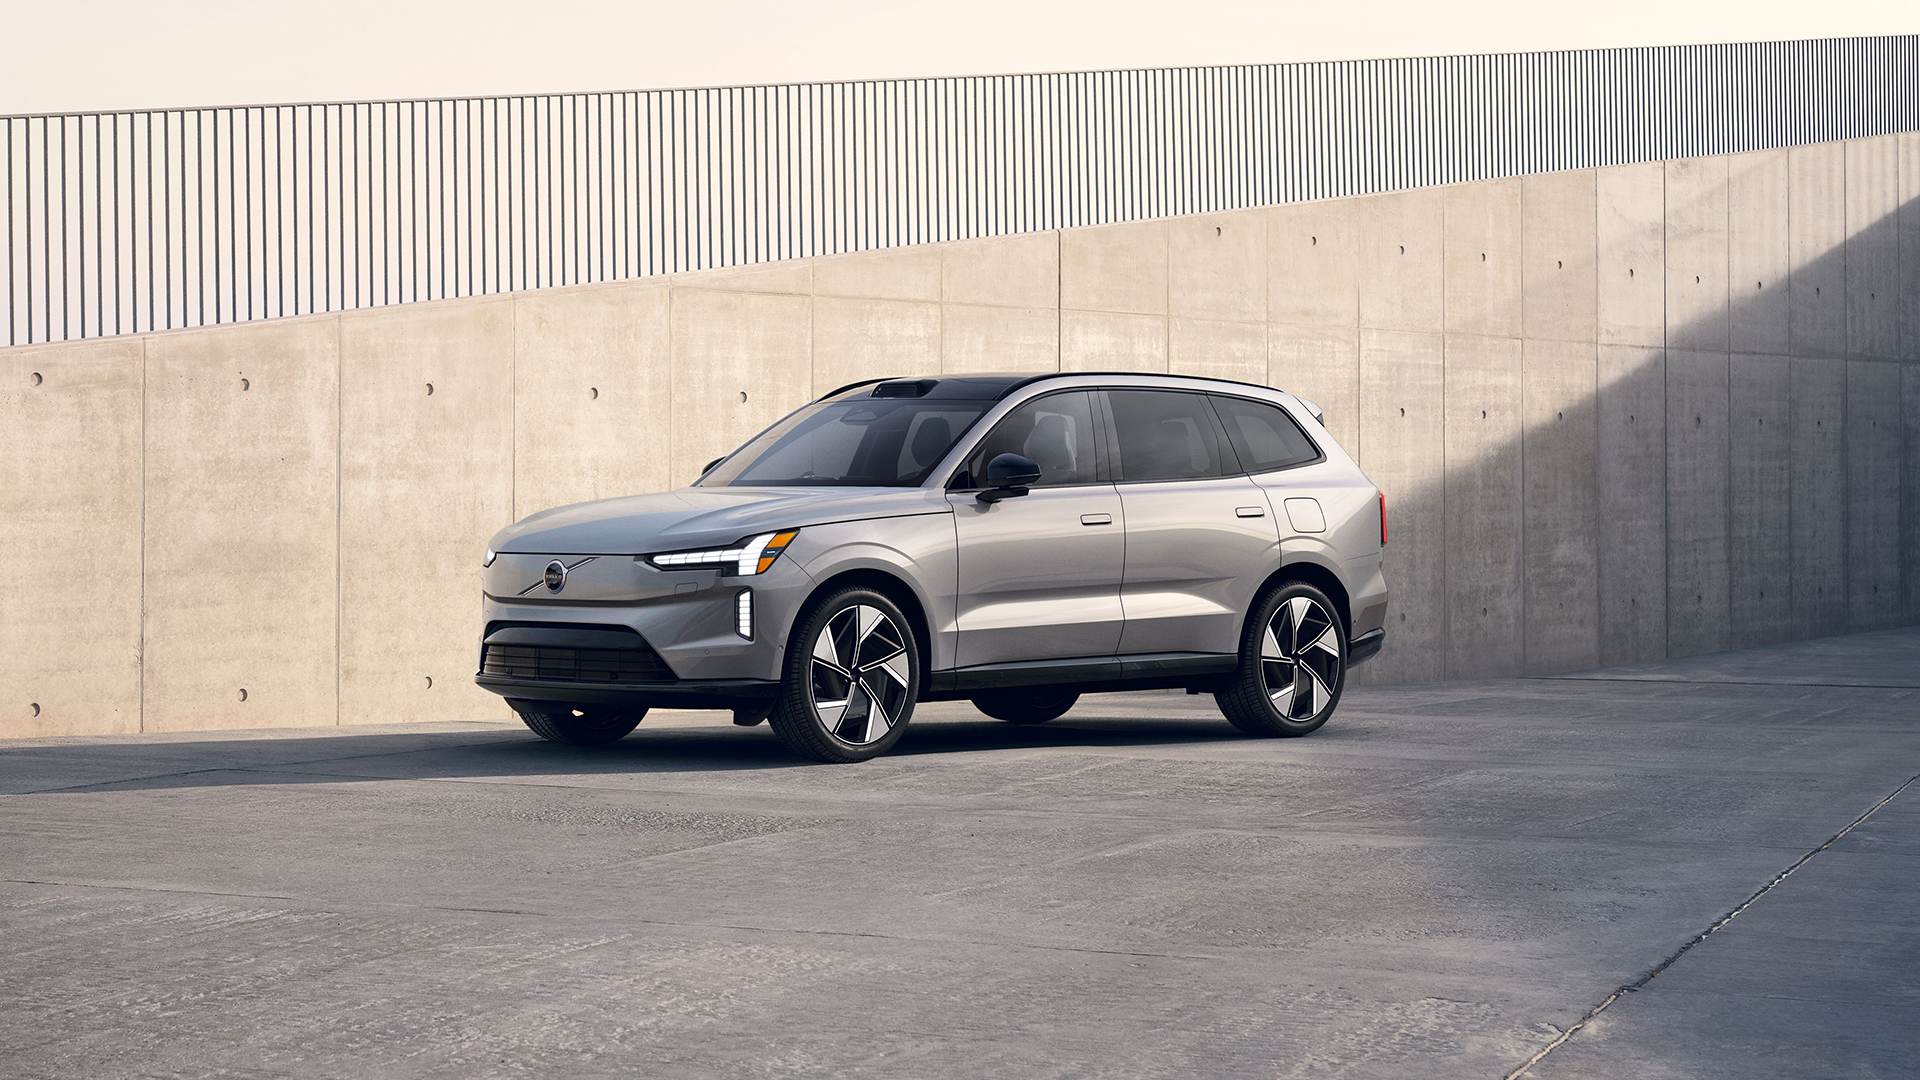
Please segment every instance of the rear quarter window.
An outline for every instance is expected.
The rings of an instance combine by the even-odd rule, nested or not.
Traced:
[[[1269,472],[1322,460],[1323,454],[1286,410],[1273,404],[1241,398],[1213,396],[1212,400],[1243,467],[1249,473]]]

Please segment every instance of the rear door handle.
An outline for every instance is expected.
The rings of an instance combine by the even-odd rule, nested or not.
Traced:
[[[1084,526],[1112,524],[1112,515],[1104,513],[1081,514],[1080,520]]]
[[[1260,507],[1248,506],[1243,507],[1237,507],[1235,510],[1236,516],[1240,518],[1256,518],[1265,516],[1265,509]]]

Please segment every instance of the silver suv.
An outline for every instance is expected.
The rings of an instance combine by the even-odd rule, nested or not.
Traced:
[[[479,685],[502,695],[542,738],[575,745],[605,745],[629,733],[652,706],[731,709],[739,725],[765,721],[797,753],[831,763],[867,760],[894,746],[920,701],[970,699],[991,718],[1035,724],[1063,716],[1082,693],[1161,688],[1213,693],[1228,721],[1249,735],[1305,735],[1324,723],[1340,699],[1347,668],[1378,652],[1384,638],[1384,497],[1331,438],[1312,403],[1266,387],[1179,376],[1064,373],[868,381],[841,388],[782,419],[678,491],[577,504],[538,513],[498,533],[486,553]]]

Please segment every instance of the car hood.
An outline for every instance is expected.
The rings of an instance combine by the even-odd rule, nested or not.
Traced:
[[[758,533],[841,521],[951,512],[943,491],[914,488],[727,487],[723,488],[688,488],[665,493],[620,497],[564,506],[536,513],[497,533],[488,546],[495,552],[551,554],[638,554],[696,548],[723,547]]]

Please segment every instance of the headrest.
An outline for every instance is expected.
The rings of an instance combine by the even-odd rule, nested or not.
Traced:
[[[1050,480],[1056,480],[1075,471],[1077,463],[1070,429],[1066,417],[1055,414],[1041,416],[1025,442],[1024,455],[1040,466],[1044,477]]]
[[[936,415],[923,420],[914,434],[910,448],[913,459],[919,467],[925,468],[935,464],[943,453],[952,445],[951,427],[947,419]]]

